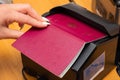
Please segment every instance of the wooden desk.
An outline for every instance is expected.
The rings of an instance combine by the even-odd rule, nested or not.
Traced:
[[[0,40],[0,80],[24,80],[22,74],[21,69],[22,71],[22,65],[20,52],[13,48],[11,45],[15,40],[11,39],[6,39],[8,40]],[[45,12],[46,12],[53,7],[59,5],[66,3],[68,3],[68,0],[14,0],[14,3],[27,3],[31,4],[31,5],[40,15],[44,13]],[[114,67],[113,71],[112,71],[102,80],[120,80],[119,76],[116,73],[115,69]],[[91,9],[91,0],[76,0],[76,2],[80,4],[80,5],[89,9],[90,11]],[[18,25],[15,23],[10,26],[10,27],[14,28],[19,29]],[[24,31],[25,31],[31,27],[29,26],[27,24],[23,30]],[[36,79],[28,75],[29,76],[27,76],[29,80],[36,80]]]

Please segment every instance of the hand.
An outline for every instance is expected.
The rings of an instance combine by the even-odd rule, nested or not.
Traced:
[[[20,26],[25,25],[23,24],[28,24],[38,28],[42,28],[47,26],[48,25],[50,24],[46,22],[49,20],[47,19],[42,17],[37,14],[37,13],[30,5],[26,4],[0,4],[0,39],[9,38],[17,38],[23,34],[23,32],[16,30],[10,29],[8,28],[9,24],[13,23],[14,22],[18,22]]]

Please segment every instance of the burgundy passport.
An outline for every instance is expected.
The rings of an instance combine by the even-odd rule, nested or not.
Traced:
[[[106,35],[98,30],[72,17],[61,13],[56,13],[58,14],[54,14],[47,17],[50,21],[51,25],[44,29],[32,28],[29,30],[19,38],[13,43],[13,46],[20,51],[26,56],[50,72],[59,77],[62,78],[65,74],[70,68],[76,60],[80,54],[86,43],[100,39],[105,37]]]

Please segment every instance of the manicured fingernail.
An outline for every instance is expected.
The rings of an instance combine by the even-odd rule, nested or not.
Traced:
[[[42,18],[43,20],[49,22],[49,20],[47,18],[43,17]]]
[[[48,22],[42,22],[43,27],[44,26],[47,26],[51,24]]]

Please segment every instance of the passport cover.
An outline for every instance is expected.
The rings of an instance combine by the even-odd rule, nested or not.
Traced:
[[[20,51],[26,56],[53,74],[61,78],[65,75],[65,74],[70,68],[74,63],[80,54],[86,43],[98,40],[99,39],[106,37],[106,34],[105,34],[94,28],[72,17],[61,13],[56,13],[46,17],[50,20],[51,25],[50,25],[46,28],[42,29],[34,28],[32,28],[29,30],[19,38],[13,43],[13,46]]]

